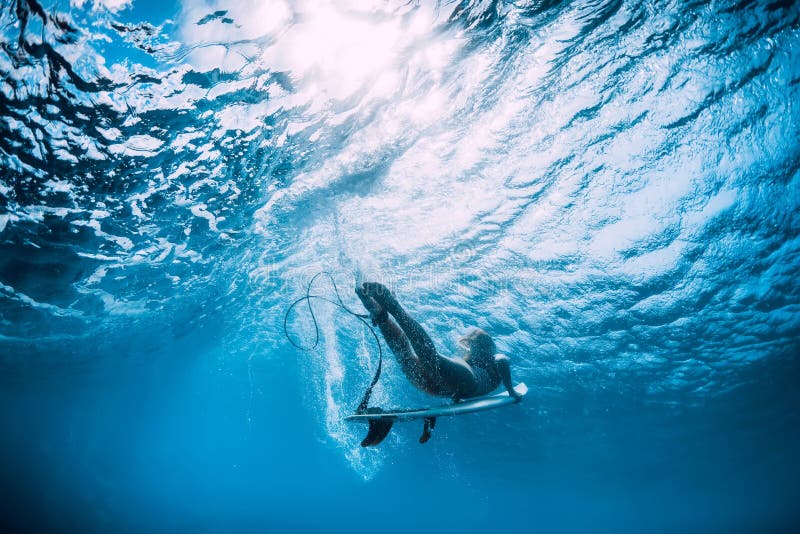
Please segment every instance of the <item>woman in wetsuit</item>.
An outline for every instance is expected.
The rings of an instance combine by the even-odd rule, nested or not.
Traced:
[[[379,327],[388,345],[396,357],[402,369],[413,385],[429,394],[459,399],[489,394],[502,383],[513,398],[521,398],[512,387],[509,357],[497,353],[494,342],[486,332],[476,327],[459,340],[459,345],[466,351],[462,357],[449,357],[438,354],[432,340],[420,324],[410,317],[387,288],[379,283],[363,283],[354,290],[372,317],[373,324]]]

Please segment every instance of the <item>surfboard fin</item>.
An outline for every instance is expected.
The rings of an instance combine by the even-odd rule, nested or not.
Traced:
[[[371,420],[369,423],[368,435],[361,441],[361,447],[375,446],[381,443],[389,433],[393,424],[393,420]]]
[[[369,421],[369,424],[367,436],[361,441],[361,447],[375,446],[381,443],[389,433],[395,420],[389,419],[374,419]],[[379,414],[384,412],[380,407],[371,407],[366,410],[366,413],[373,414]]]
[[[428,417],[424,419],[423,433],[419,439],[419,443],[422,444],[426,443],[431,437],[431,432],[435,427],[436,421],[436,417]]]

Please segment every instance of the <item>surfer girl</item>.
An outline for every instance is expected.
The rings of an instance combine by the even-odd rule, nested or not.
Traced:
[[[420,324],[408,315],[391,292],[382,283],[366,282],[355,288],[356,293],[370,314],[374,325],[378,326],[405,374],[414,386],[429,394],[452,398],[456,400],[485,395],[492,392],[502,383],[513,398],[519,399],[520,395],[514,390],[511,378],[509,357],[497,353],[494,341],[483,329],[474,328],[458,341],[464,352],[461,356],[449,357],[438,353],[431,338]]]

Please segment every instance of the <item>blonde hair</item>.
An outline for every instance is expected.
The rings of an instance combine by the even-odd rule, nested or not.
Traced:
[[[474,328],[470,333],[465,336],[469,347],[469,359],[476,363],[486,365],[493,362],[493,358],[497,351],[496,345],[490,335],[482,329],[478,328]]]

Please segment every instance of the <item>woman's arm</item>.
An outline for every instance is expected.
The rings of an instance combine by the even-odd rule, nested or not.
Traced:
[[[496,354],[494,358],[495,365],[501,377],[502,381],[510,396],[518,400],[522,398],[514,389],[511,378],[510,365],[510,361],[509,357],[503,354]]]

